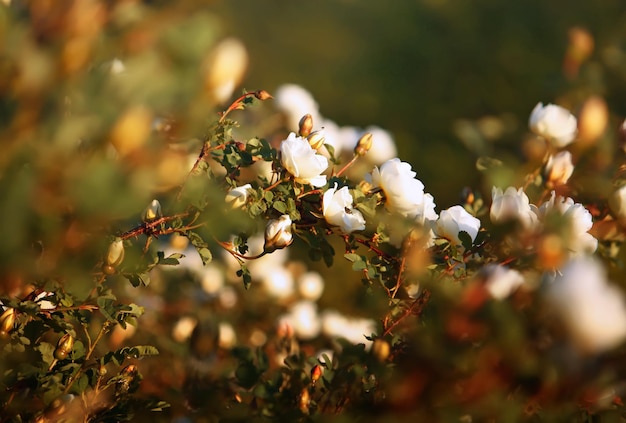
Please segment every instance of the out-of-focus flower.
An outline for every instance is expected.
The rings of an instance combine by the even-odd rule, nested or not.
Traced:
[[[56,308],[56,304],[49,300],[50,299],[54,299],[55,295],[53,292],[49,292],[45,291],[37,295],[34,299],[34,301],[38,303],[40,308],[40,310],[52,310]]]
[[[616,220],[622,224],[626,224],[626,183],[616,189],[608,198],[608,203],[611,211]]]
[[[238,84],[241,82],[248,66],[248,54],[246,49],[242,42],[235,38],[226,38],[217,44],[205,62],[205,87],[210,98],[218,104],[222,104],[229,100]]]
[[[546,294],[548,302],[555,311],[559,315],[577,347],[583,352],[590,353],[599,353],[615,347],[621,343],[626,337],[626,306],[622,293],[619,289],[608,282],[604,268],[596,259],[588,256],[581,256],[570,261],[561,269],[561,273],[548,285]]]
[[[498,224],[505,223],[509,221],[516,220],[520,222],[525,229],[533,228],[536,224],[537,220],[536,209],[534,205],[531,205],[529,199],[521,187],[517,190],[513,187],[509,187],[503,192],[501,188],[492,187],[492,203],[490,211],[490,217],[492,222]]]
[[[397,157],[386,162],[379,168],[375,167],[371,174],[365,177],[374,187],[378,187],[382,189],[385,195],[385,205],[390,212],[399,214],[423,224],[427,221],[434,221],[438,218],[435,209],[435,204],[432,195],[424,193],[424,186],[422,182],[415,178],[416,174],[411,168],[411,165],[405,162],[401,162]]]
[[[583,104],[580,110],[578,126],[579,130],[578,134],[580,141],[588,145],[594,144],[602,135],[605,131],[609,120],[609,111],[606,102],[602,97],[596,96],[590,96]]]
[[[510,269],[504,266],[495,264],[488,264],[481,269],[478,275],[478,277],[483,279],[485,288],[494,299],[502,300],[508,297],[524,283],[524,279],[521,273],[516,270]]]
[[[462,243],[459,238],[459,233],[462,231],[467,232],[473,242],[474,241],[478,233],[481,224],[480,220],[470,214],[461,206],[457,205],[441,212],[436,224],[436,232],[438,236],[445,238],[458,245]]]
[[[597,247],[597,239],[587,232],[593,227],[593,222],[591,214],[582,204],[574,202],[571,198],[567,198],[560,196],[556,196],[554,190],[550,199],[540,206],[539,213],[543,221],[550,213],[559,213],[568,223],[567,230],[561,236],[568,251],[574,254],[593,253]]]
[[[376,126],[370,126],[365,129],[362,134],[369,133],[372,135],[372,145],[368,152],[362,157],[370,163],[377,166],[382,164],[392,159],[397,156],[397,150],[394,139],[388,131]]]
[[[311,271],[301,275],[298,279],[298,288],[300,295],[304,298],[309,300],[314,301],[318,300],[321,296],[323,292],[324,288],[324,279],[318,272]]]
[[[252,188],[251,184],[246,184],[232,189],[226,194],[225,201],[228,205],[229,203],[232,208],[240,208],[246,204],[249,194],[249,192]]]
[[[196,318],[189,316],[184,316],[179,319],[175,324],[172,330],[172,336],[174,340],[178,342],[182,342],[186,341],[190,338],[192,333],[198,322]]]
[[[262,284],[269,295],[275,298],[282,299],[288,298],[292,296],[294,292],[294,278],[291,272],[283,267],[275,267],[260,280]]]
[[[272,219],[267,223],[265,231],[265,237],[264,252],[270,253],[277,249],[281,249],[290,245],[293,240],[293,236],[291,230],[292,221],[289,215],[282,215],[277,219]]]
[[[321,122],[318,105],[311,94],[307,90],[300,86],[295,84],[286,84],[278,87],[275,93],[274,102],[278,109],[284,113],[287,119],[287,129],[293,131],[299,130],[299,123],[302,117],[307,114],[311,115],[313,122]]]
[[[291,308],[288,314],[282,316],[279,320],[279,325],[287,325],[293,329],[296,336],[301,339],[312,339],[319,335],[321,328],[321,324],[316,304],[308,300],[304,300],[294,304]]]
[[[540,101],[532,111],[529,120],[529,128],[536,134],[543,137],[552,143],[553,147],[560,148],[565,147],[573,141],[577,134],[577,120],[568,110],[560,106],[549,104],[545,106]]]
[[[337,191],[337,183],[333,188],[329,188],[323,195],[323,214],[326,220],[329,224],[339,226],[344,233],[350,233],[354,231],[365,229],[365,220],[360,211],[353,208],[353,199],[346,185]]]
[[[333,310],[325,310],[322,315],[322,330],[324,334],[332,338],[343,338],[354,344],[364,343],[368,348],[372,343],[364,337],[369,336],[376,332],[376,324],[374,320],[363,318],[349,318],[338,312]]]
[[[573,173],[574,169],[574,166],[572,162],[572,154],[568,151],[563,151],[549,157],[544,169],[544,175],[548,188],[552,188],[558,186],[566,184]]]
[[[326,176],[321,174],[328,166],[328,159],[316,152],[305,138],[297,137],[294,133],[290,133],[287,139],[280,144],[281,162],[284,168],[299,182],[314,185],[312,186],[320,187],[326,184]]]
[[[218,331],[219,335],[218,342],[219,347],[226,349],[232,348],[236,345],[237,339],[236,333],[232,325],[226,322],[220,322],[218,326]]]
[[[211,263],[209,263],[201,269],[199,269],[199,273],[200,281],[203,291],[210,295],[217,294],[224,285],[224,275],[221,269],[217,266]]]

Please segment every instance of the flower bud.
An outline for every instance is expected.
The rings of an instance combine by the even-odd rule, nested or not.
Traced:
[[[307,138],[308,141],[310,146],[315,150],[317,150],[323,146],[325,142],[325,135],[323,130],[319,130],[310,133]]]
[[[130,364],[122,369],[119,376],[120,376],[116,383],[115,389],[117,395],[121,395],[126,394],[133,391],[137,388],[138,384],[138,377],[137,379],[139,373],[136,365]]]
[[[626,223],[626,185],[622,185],[622,186],[618,188],[609,196],[608,200],[608,204],[613,216],[620,224],[625,225]]]
[[[319,380],[323,373],[323,370],[321,366],[320,365],[316,365],[312,368],[311,373],[311,377],[312,383],[314,383],[318,380]]]
[[[313,120],[311,115],[310,114],[306,114],[300,119],[299,124],[299,130],[298,135],[302,137],[308,137],[312,130],[313,124]]]
[[[54,357],[58,360],[62,360],[66,358],[68,354],[72,352],[74,344],[74,338],[69,333],[65,333],[60,339],[57,344],[57,346],[54,352]]]
[[[5,338],[9,335],[10,331],[13,330],[15,322],[16,316],[16,312],[14,308],[7,308],[4,312],[0,317],[0,337]]]
[[[557,154],[550,156],[544,168],[544,176],[547,188],[551,189],[557,186],[564,185],[567,183],[574,170],[574,166],[572,162],[572,154],[568,151],[562,151]]]
[[[246,204],[248,198],[248,194],[252,187],[250,184],[245,184],[245,185],[231,189],[227,194],[225,198],[225,202],[230,205],[233,209],[240,208]]]
[[[300,411],[304,413],[304,414],[308,414],[309,412],[310,398],[310,394],[308,390],[308,388],[304,388],[301,393],[299,397],[299,405]]]
[[[123,261],[125,252],[123,243],[123,239],[118,238],[110,244],[108,250],[106,258],[106,263],[104,264],[114,268],[118,266]]]
[[[162,217],[161,205],[158,200],[154,199],[147,208],[143,211],[142,216],[142,220],[145,224],[153,221],[161,217]]]
[[[363,156],[371,149],[373,142],[373,137],[371,133],[364,133],[358,141],[356,146],[354,150],[355,155],[359,156]]]
[[[385,340],[380,338],[376,338],[373,342],[371,349],[372,354],[381,362],[383,362],[389,357],[390,353],[390,347],[389,343]]]
[[[264,252],[270,253],[278,249],[284,248],[290,245],[293,240],[291,229],[291,218],[287,215],[283,215],[278,219],[273,219],[268,222],[265,232],[265,239]]]
[[[256,98],[262,101],[264,101],[268,99],[272,99],[273,97],[265,90],[256,90],[254,94]]]

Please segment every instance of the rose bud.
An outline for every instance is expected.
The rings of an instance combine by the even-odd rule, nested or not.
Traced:
[[[316,365],[312,368],[311,373],[311,377],[312,383],[314,383],[318,380],[319,380],[323,373],[323,370],[321,366],[320,365]]]
[[[310,146],[315,150],[317,150],[323,146],[325,142],[325,138],[324,131],[322,130],[318,130],[309,134],[307,138],[308,141]]]
[[[287,215],[283,215],[278,219],[273,219],[268,222],[265,232],[265,241],[264,250],[266,253],[270,253],[278,249],[284,248],[290,245],[294,239],[291,230],[291,218]]]
[[[143,211],[142,216],[142,220],[145,224],[153,221],[161,217],[162,217],[161,205],[158,200],[154,199],[147,208]]]
[[[58,360],[62,360],[66,358],[68,354],[72,352],[74,344],[74,338],[69,333],[65,333],[59,340],[56,348],[54,352],[54,357]]]
[[[105,264],[114,268],[118,266],[123,261],[125,252],[122,238],[121,240],[118,238],[110,244],[108,250],[106,258],[106,262]]]
[[[311,114],[307,114],[303,116],[299,122],[299,130],[298,135],[302,137],[308,137],[312,130],[313,126],[313,120]]]
[[[373,142],[373,137],[371,133],[366,133],[360,137],[354,150],[355,155],[359,156],[363,156],[371,149]]]
[[[16,312],[14,308],[7,308],[4,312],[0,317],[0,337],[6,338],[10,332],[14,327],[16,316]]]

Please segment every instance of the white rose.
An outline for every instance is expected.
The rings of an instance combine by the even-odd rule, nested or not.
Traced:
[[[323,214],[326,220],[329,224],[339,226],[344,233],[350,233],[354,231],[365,229],[365,220],[360,211],[352,208],[353,203],[353,199],[346,186],[343,187],[337,191],[337,184],[332,188],[328,189],[323,196]]]
[[[571,143],[577,135],[577,119],[566,109],[557,105],[549,104],[544,107],[542,103],[538,103],[532,111],[529,120],[529,127],[534,133],[547,139],[557,148],[561,148]]]
[[[568,151],[562,151],[555,155],[550,156],[545,166],[544,173],[547,185],[550,187],[562,185],[566,184],[573,173],[574,169],[574,166],[572,162],[572,154]]]
[[[529,229],[535,226],[537,219],[534,205],[530,205],[529,199],[521,187],[517,190],[513,187],[509,187],[503,192],[500,188],[492,187],[492,203],[490,211],[490,217],[492,222],[498,224],[505,223],[512,220],[516,220],[520,222],[525,229]]]
[[[281,215],[279,219],[272,219],[267,223],[265,231],[265,237],[264,252],[270,253],[277,249],[281,249],[290,245],[293,240],[293,236],[291,230],[292,221],[289,215]]]
[[[231,189],[227,194],[225,198],[226,203],[229,204],[233,208],[239,208],[246,204],[248,198],[249,192],[253,187],[249,184],[245,184],[245,185]]]
[[[389,211],[413,219],[423,224],[427,221],[434,221],[438,218],[435,209],[434,199],[431,194],[424,193],[424,186],[422,182],[415,178],[416,174],[411,168],[411,165],[405,162],[401,162],[397,157],[386,162],[379,168],[375,167],[371,174],[365,177],[373,186],[381,188],[385,195],[386,206]]]
[[[296,181],[312,185],[316,187],[320,187],[326,184],[326,176],[321,174],[328,166],[328,158],[318,154],[310,145],[306,138],[296,137],[295,133],[290,133],[287,139],[282,142],[280,148],[282,165],[289,173],[295,177]]]
[[[473,242],[474,241],[478,233],[481,224],[480,220],[470,214],[461,206],[457,205],[441,212],[436,224],[436,232],[439,237],[445,238],[458,245],[460,245],[459,233],[462,231],[467,232]]]
[[[485,287],[489,293],[494,299],[503,300],[509,296],[520,286],[524,283],[524,278],[518,271],[506,268],[505,266],[494,264],[488,264],[480,270],[479,275],[480,277],[484,278]]]
[[[301,339],[312,339],[319,335],[322,325],[316,304],[311,301],[305,300],[293,304],[289,312],[289,313],[282,316],[279,320],[279,326],[283,325],[287,325],[293,329],[297,337]]]
[[[560,196],[556,196],[555,192],[553,191],[550,199],[541,205],[538,212],[544,220],[549,213],[557,212],[563,216],[567,221],[569,225],[569,229],[565,234],[564,242],[569,251],[574,254],[589,253],[593,253],[597,248],[597,239],[587,232],[593,227],[592,215],[582,204],[574,202],[571,198],[567,198]]]
[[[581,351],[589,353],[599,353],[615,347],[622,343],[626,336],[626,307],[622,293],[618,288],[607,281],[606,272],[601,264],[591,257],[583,256],[569,261],[561,270],[561,274],[550,283],[547,289],[547,299],[555,311],[561,318],[576,345]]]

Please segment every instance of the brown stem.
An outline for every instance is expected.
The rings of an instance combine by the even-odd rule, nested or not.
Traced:
[[[430,290],[424,289],[420,294],[411,304],[398,319],[397,319],[388,326],[387,325],[390,319],[386,316],[384,324],[386,328],[381,336],[383,337],[389,335],[395,327],[397,327],[404,319],[413,314],[419,316],[423,311],[424,307],[430,298]]]

